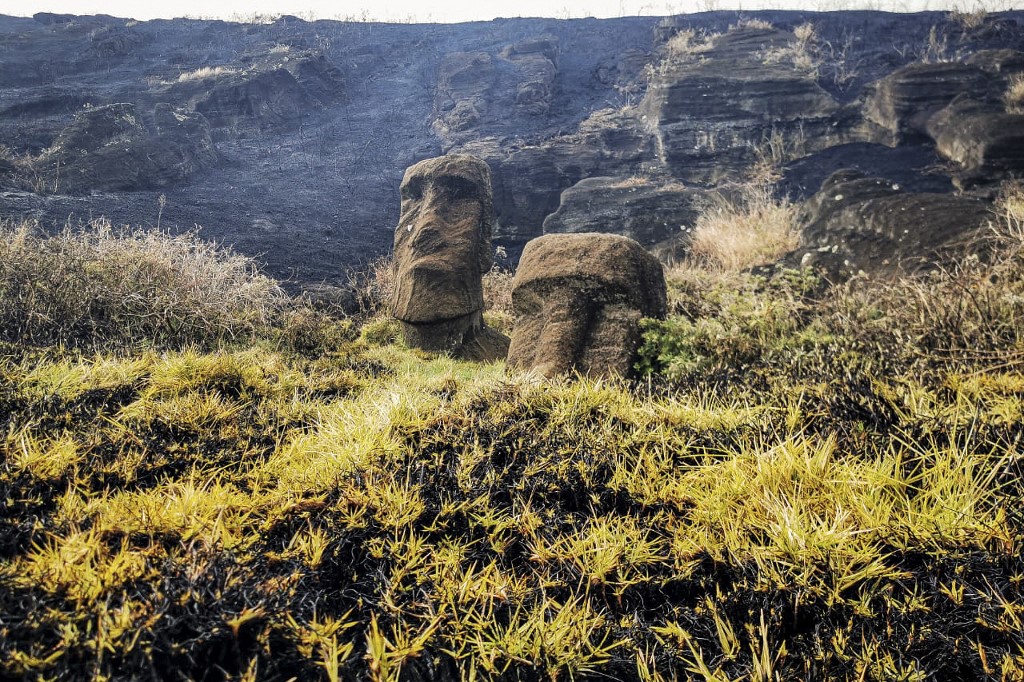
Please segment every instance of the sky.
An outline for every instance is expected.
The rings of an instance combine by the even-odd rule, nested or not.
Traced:
[[[560,18],[665,15],[719,9],[757,9],[763,7],[786,9],[831,9],[854,8],[881,9],[891,11],[915,11],[923,9],[959,9],[967,11],[982,8],[992,11],[1024,7],[1024,0],[498,0],[484,1],[448,0],[441,2],[426,2],[422,0],[264,0],[164,0],[160,2],[141,2],[137,0],[0,0],[0,14],[28,16],[40,11],[77,14],[105,14],[142,20],[185,16],[205,18],[250,19],[255,15],[293,14],[305,18],[432,22],[454,22],[492,19],[498,17],[551,17]]]

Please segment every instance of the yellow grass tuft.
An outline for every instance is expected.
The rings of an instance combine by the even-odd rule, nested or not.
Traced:
[[[191,71],[183,72],[177,76],[176,82],[183,83],[204,80],[221,76],[237,73],[237,69],[225,66],[214,66],[210,67],[201,67]]]
[[[1008,113],[1019,114],[1024,114],[1024,75],[1016,75],[1011,80],[1004,95],[1004,100],[1006,107]]]
[[[690,249],[690,260],[709,268],[729,270],[740,270],[772,262],[798,245],[799,234],[794,224],[796,207],[787,201],[775,199],[767,186],[747,186],[739,198],[731,200],[720,197],[701,213],[694,226]]]

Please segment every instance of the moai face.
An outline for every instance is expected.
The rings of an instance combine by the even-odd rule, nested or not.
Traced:
[[[516,359],[513,364],[532,369],[539,374],[549,377],[573,371],[597,376],[615,373],[628,376],[633,353],[639,342],[639,321],[643,316],[639,309],[628,301],[628,292],[571,287],[556,288],[546,283],[538,282],[516,290],[514,302],[518,322],[512,338],[512,345],[509,356]]]
[[[645,316],[663,316],[665,312],[665,284],[660,264],[634,241],[620,236],[597,234],[549,235],[530,242],[524,251],[514,282],[513,303],[517,319],[508,355],[509,364],[549,376],[574,371],[595,376],[630,374],[640,335],[639,320]]]
[[[492,265],[491,236],[494,216],[491,196],[489,167],[483,161],[468,155],[454,155],[422,161],[407,170],[401,186],[401,215],[394,239],[394,255],[396,271],[396,288],[392,303],[392,312],[401,322],[418,327],[411,335],[429,334],[429,326],[465,319],[469,326],[480,326],[483,306],[482,276]],[[461,323],[444,331],[448,339],[442,345],[449,344]],[[438,344],[417,342],[412,345],[428,347]]]

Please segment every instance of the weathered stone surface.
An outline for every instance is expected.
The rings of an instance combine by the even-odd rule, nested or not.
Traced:
[[[229,126],[245,119],[253,120],[261,127],[275,126],[300,117],[313,106],[313,101],[290,72],[283,69],[248,74],[232,74],[219,78],[194,101],[194,109],[203,114],[214,126]]]
[[[100,59],[108,59],[122,57],[130,54],[141,46],[143,41],[140,35],[125,26],[110,25],[98,28],[90,34],[91,45],[90,50],[91,55]]]
[[[928,119],[934,114],[948,105],[953,99],[962,94],[975,98],[982,98],[990,88],[991,77],[978,66],[957,62],[939,63],[914,63],[898,69],[875,84],[865,103],[865,117],[885,132],[879,141],[892,145],[924,136]]]
[[[594,232],[619,234],[635,240],[647,248],[686,233],[697,219],[701,191],[686,188],[680,183],[634,176],[629,178],[599,177],[585,179],[562,192],[560,205],[557,211],[546,218],[543,224],[544,233],[581,233]]]
[[[769,50],[782,48],[796,39],[792,34],[779,29],[736,29],[717,38],[713,48],[692,59],[666,60],[653,78],[641,107],[655,136],[659,158],[677,178],[699,182],[716,182],[757,161],[756,149],[776,135],[786,140],[791,149],[806,152],[846,141],[848,125],[837,125],[844,116],[837,101],[818,85],[813,75],[785,64],[771,62],[765,55]]]
[[[1010,177],[1018,177],[1024,173],[1024,115],[1007,113],[1001,102],[980,102],[960,97],[928,121],[927,131],[935,141],[937,152],[958,165],[961,170],[956,179],[960,187],[968,187],[981,182],[993,182]]]
[[[503,357],[506,347],[494,332],[484,329],[482,276],[494,263],[491,242],[494,217],[488,166],[480,159],[467,155],[451,155],[422,161],[407,169],[401,187],[402,209],[394,240],[396,284],[392,302],[392,313],[402,324],[404,338],[409,345],[427,350],[447,352],[469,359],[491,360]]]
[[[820,191],[803,205],[798,214],[797,223],[801,231],[801,246],[792,259],[806,265],[822,265],[833,279],[844,279],[860,271],[879,273],[912,270],[952,255],[964,255],[993,218],[991,204],[979,199],[946,194],[904,192],[898,185],[884,179],[867,177],[856,171],[839,171],[826,180]]]
[[[548,376],[574,371],[591,376],[630,375],[640,341],[639,320],[644,317],[664,317],[666,309],[666,289],[662,265],[635,241],[622,236],[590,233],[582,234],[545,235],[527,244],[513,281],[513,306],[517,318],[508,355],[509,365]]]
[[[512,130],[520,126],[524,118],[543,116],[549,111],[554,93],[555,78],[557,74],[558,40],[552,36],[540,36],[509,45],[498,54],[481,51],[452,53],[446,56],[440,66],[435,96],[433,129],[445,143],[445,149],[485,136]]]
[[[251,124],[263,129],[285,127],[327,104],[337,101],[344,94],[344,74],[321,53],[291,50],[281,55],[272,55],[249,65],[235,64],[222,65],[205,75],[201,70],[191,77],[166,84],[155,96],[159,100],[202,113],[213,127],[234,127]]]
[[[520,246],[543,233],[542,225],[546,217],[558,210],[562,192],[587,177],[621,174],[626,176],[643,174],[657,164],[652,138],[645,128],[639,112],[631,108],[598,110],[584,120],[573,134],[556,137],[541,144],[523,146],[510,151],[500,139],[490,138],[463,145],[459,149],[475,154],[488,161],[492,168],[495,206],[499,222],[496,234],[507,244]]]
[[[153,126],[151,131],[141,123],[133,105],[122,103],[87,109],[77,115],[73,123],[60,134],[55,144],[35,162],[37,170],[46,178],[46,189],[55,193],[79,194],[94,191],[132,191],[164,188],[185,182],[200,171],[214,165],[218,158],[205,118],[199,114],[173,111],[168,104],[158,104],[153,113]]]
[[[981,50],[971,55],[965,60],[966,64],[978,67],[987,72],[1009,77],[1024,72],[1024,52],[1013,49],[1004,48],[1002,49]]]

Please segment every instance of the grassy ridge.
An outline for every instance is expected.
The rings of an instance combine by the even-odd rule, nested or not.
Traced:
[[[1021,504],[1024,342],[1020,339],[1024,262],[1012,242],[999,256],[898,283],[860,282],[826,293],[808,272],[773,279],[700,268],[671,272],[673,316],[649,326],[641,362],[648,372],[639,382],[550,381],[426,355],[397,346],[382,319],[334,336],[323,352],[300,342],[307,332],[332,328],[310,311],[280,316],[232,343],[229,337],[198,350],[150,340],[86,353],[20,343],[4,346],[0,383],[0,678],[385,679],[1024,679],[1024,567]]]

